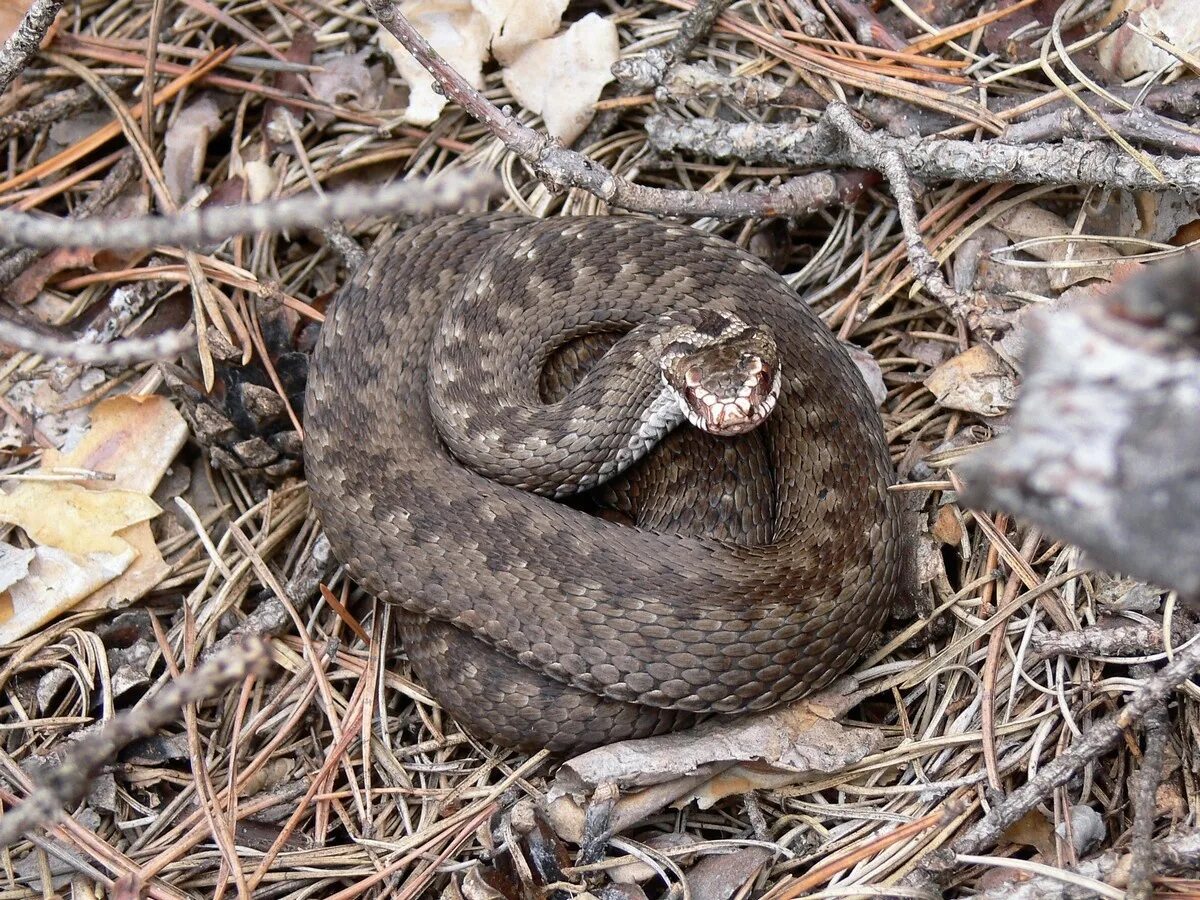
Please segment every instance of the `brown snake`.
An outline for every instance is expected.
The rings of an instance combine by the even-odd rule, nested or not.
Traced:
[[[452,715],[475,732],[504,743],[566,751],[679,727],[701,716],[762,710],[821,687],[850,666],[878,632],[899,589],[905,564],[898,503],[887,490],[893,475],[879,416],[855,367],[831,334],[771,268],[721,239],[685,227],[621,217],[535,220],[517,217],[463,216],[435,220],[380,243],[341,291],[321,332],[310,375],[305,408],[305,462],[313,503],[338,557],[364,588],[404,609],[403,640],[418,677]],[[540,404],[536,371],[558,346],[592,332],[624,332],[667,315],[702,316],[716,309],[771,332],[778,345],[782,390],[766,423],[741,438],[701,437],[730,468],[696,476],[739,493],[742,467],[766,468],[767,538],[735,543],[710,529],[691,534],[622,526],[516,487],[552,468],[587,473],[612,467],[599,458],[620,451],[647,412],[626,408],[647,385],[604,387],[595,371],[564,402]],[[507,442],[518,450],[487,469],[516,468],[504,485],[460,465],[436,430],[433,411],[466,429],[452,444],[456,453]],[[464,411],[453,406],[458,384],[495,381],[497,407]],[[533,432],[511,434],[516,413]],[[442,354],[441,368],[429,375],[433,352]]]

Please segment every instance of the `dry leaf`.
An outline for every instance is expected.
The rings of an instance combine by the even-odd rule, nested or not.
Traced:
[[[999,416],[1011,407],[1016,397],[1016,379],[1011,369],[995,351],[986,345],[979,344],[943,363],[927,376],[924,383],[942,406],[988,416]]]
[[[858,370],[872,398],[878,407],[886,398],[887,392],[882,371],[875,357],[870,353],[852,344],[843,343],[843,347],[847,352]]]
[[[757,846],[740,848],[732,853],[708,855],[685,871],[691,896],[708,900],[726,900],[735,896],[743,896],[740,891],[774,855],[771,849]]]
[[[482,65],[487,58],[490,30],[486,19],[475,10],[469,0],[407,0],[401,4],[401,11],[413,26],[452,67],[475,88],[482,87]],[[399,73],[410,88],[409,103],[405,113],[406,121],[418,125],[429,125],[436,121],[448,101],[442,94],[435,92],[433,78],[389,32],[381,28],[377,33],[381,47],[390,54]]]
[[[474,0],[474,6],[486,19],[490,28],[491,51],[496,60],[503,65],[510,65],[527,45],[535,41],[550,37],[556,33],[569,0]]]
[[[92,248],[55,248],[37,260],[23,271],[11,284],[7,290],[7,297],[13,304],[26,305],[35,299],[50,278],[66,270],[91,268],[97,251]]]
[[[32,549],[21,549],[6,543],[0,543],[0,592],[6,591],[14,584],[27,576],[30,565],[34,559],[36,552]]]
[[[858,762],[872,750],[879,736],[873,730],[847,728],[834,720],[870,694],[857,690],[856,680],[846,676],[824,692],[762,714],[710,721],[689,730],[641,740],[626,741],[589,751],[567,762],[560,768],[548,795],[548,814],[556,830],[567,840],[578,841],[583,829],[583,809],[580,804],[599,784],[613,784],[622,792],[612,812],[612,827],[615,833],[671,804],[684,805],[694,799],[704,809],[726,796],[759,788],[793,784],[815,773],[827,774]]]
[[[1041,260],[1060,264],[1050,268],[1048,272],[1050,287],[1060,291],[1077,283],[1093,279],[1111,279],[1113,266],[1121,256],[1109,245],[1093,241],[1073,242],[1061,238],[1072,233],[1071,226],[1061,217],[1032,203],[1026,202],[994,218],[992,224],[1014,242],[1042,238],[1054,238],[1054,240],[1024,248],[1023,252]]]
[[[0,494],[0,521],[20,526],[39,544],[58,548],[74,554],[104,553],[118,555],[128,551],[128,544],[115,536],[115,532],[153,517],[162,510],[145,494],[120,490],[94,491],[69,482],[32,482],[22,482],[7,494]]]
[[[147,517],[126,528],[117,527],[122,511],[128,520],[129,508],[158,511],[158,506],[149,497],[186,438],[187,428],[180,415],[166,398],[157,396],[139,398],[124,396],[103,401],[92,410],[91,427],[69,452],[46,451],[41,468],[68,467],[105,471],[115,479],[93,483],[113,490],[94,491],[66,482],[25,482],[13,494],[30,487],[64,489],[91,502],[104,504],[107,523],[97,530],[97,522],[84,515],[73,537],[95,541],[99,529],[101,542],[120,548],[118,553],[71,554],[55,547],[35,547],[25,577],[12,582],[0,597],[0,644],[16,640],[84,600],[84,607],[105,607],[139,598],[159,583],[169,569],[158,551]],[[29,553],[1,544],[0,550],[9,557],[9,572],[14,572]],[[62,497],[56,493],[57,508],[43,510],[42,519],[53,517],[64,521]],[[136,498],[131,505],[121,498]],[[25,555],[11,560],[13,553]]]
[[[1134,26],[1184,51],[1192,51],[1200,40],[1200,16],[1196,15],[1195,0],[1115,0],[1100,27],[1107,24],[1125,12],[1129,16],[1127,24],[1099,43],[1098,52],[1099,62],[1108,70],[1126,80],[1176,63],[1175,57],[1129,27]]]
[[[531,43],[503,73],[504,83],[519,103],[542,116],[550,134],[568,145],[580,135],[594,116],[594,106],[604,87],[613,77],[610,70],[619,57],[619,44],[615,24],[590,12],[560,36]]]
[[[113,481],[93,482],[98,486],[108,486],[146,494],[151,494],[187,438],[187,427],[182,417],[167,398],[155,395],[143,397],[119,396],[100,402],[92,411],[90,429],[66,452],[47,451],[43,458],[42,468],[73,467],[108,473],[113,476]]]
[[[205,95],[185,107],[176,117],[167,130],[164,139],[163,177],[168,189],[176,201],[182,203],[190,197],[202,172],[208,143],[211,137],[221,126],[221,114],[216,102],[209,96]]]
[[[248,189],[248,195],[251,202],[260,203],[272,197],[278,184],[278,175],[275,169],[263,160],[257,159],[245,163],[243,169]]]
[[[7,644],[22,638],[77,604],[79,599],[92,593],[128,569],[134,557],[134,551],[128,548],[118,554],[95,553],[88,556],[74,556],[56,547],[37,546],[26,577],[10,586],[0,597],[0,643]]]
[[[322,61],[322,70],[311,75],[313,97],[331,104],[342,106],[349,105],[360,110],[373,110],[379,107],[382,94],[380,81],[367,65],[366,61],[372,51],[367,47],[353,55],[338,55]],[[322,114],[329,121],[332,117],[327,114]]]
[[[930,530],[932,535],[945,544],[954,546],[960,543],[964,534],[961,520],[955,513],[953,506],[949,505],[943,505],[939,509],[935,520]]]

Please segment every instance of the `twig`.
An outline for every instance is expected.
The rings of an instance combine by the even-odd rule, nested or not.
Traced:
[[[131,154],[125,154],[115,162],[98,187],[87,196],[71,213],[70,220],[81,220],[91,217],[110,203],[125,187],[139,170]],[[0,289],[5,288],[41,255],[39,249],[31,247],[23,247],[12,252],[7,257],[0,251]]]
[[[834,102],[827,107],[824,117],[839,130],[850,147],[870,160],[869,166],[879,171],[887,178],[905,237],[908,259],[916,277],[930,294],[958,315],[982,312],[986,307],[985,303],[954,290],[947,282],[938,264],[926,246],[920,232],[920,217],[917,211],[906,163],[900,152],[876,135],[869,134],[856,122],[852,113],[846,105]]]
[[[455,71],[402,15],[392,0],[366,0],[366,6],[378,20],[433,77],[445,95],[482,123],[533,170],[537,177],[552,189],[581,188],[617,208],[663,215],[735,217],[799,215],[857,196],[866,181],[859,173],[835,176],[826,173],[797,177],[773,189],[746,193],[709,193],[651,188],[633,183],[583,155],[562,147],[498,109]]]
[[[1073,882],[1041,875],[1019,882],[1008,882],[976,895],[983,900],[1063,900],[1080,896]],[[1155,841],[1152,855],[1162,872],[1194,870],[1200,858],[1200,832],[1190,831]],[[1083,862],[1071,869],[1060,870],[1066,875],[1075,875],[1109,884],[1118,885],[1129,881],[1130,857],[1111,850]]]
[[[212,656],[193,671],[183,675],[142,700],[130,710],[111,719],[97,731],[83,738],[71,748],[60,765],[41,779],[42,783],[21,805],[0,818],[0,846],[8,847],[30,829],[52,823],[66,806],[73,806],[85,795],[92,780],[120,749],[137,739],[153,735],[158,729],[176,720],[182,706],[218,696],[262,667],[269,658],[269,648],[261,638],[246,636],[220,654]]]
[[[1121,136],[1129,140],[1178,152],[1194,154],[1200,153],[1200,135],[1182,123],[1154,112],[1141,105],[1127,112],[1119,111],[1115,112],[1097,111],[1097,115]],[[1054,141],[1067,137],[1103,139],[1107,133],[1077,107],[1066,107],[1010,125],[1002,135],[1006,142],[1019,144]]]
[[[1147,712],[1144,724],[1145,738],[1145,751],[1136,777],[1133,795],[1134,820],[1130,844],[1131,864],[1127,894],[1128,900],[1151,900],[1153,893],[1151,882],[1155,867],[1153,836],[1157,794],[1164,762],[1168,720],[1165,705],[1161,704]],[[1137,666],[1134,673],[1139,675],[1139,670],[1148,671],[1149,666]]]
[[[619,81],[618,98],[627,98],[657,86],[669,69],[687,57],[691,51],[711,30],[717,19],[733,0],[700,0],[685,17],[674,37],[662,48],[651,48],[644,56],[619,60],[613,67],[613,74]],[[594,119],[576,142],[576,146],[584,148],[600,140],[612,131],[621,115],[619,109],[605,109]]]
[[[379,188],[350,187],[321,196],[304,195],[256,204],[208,208],[166,216],[147,216],[116,221],[92,221],[50,220],[0,209],[0,242],[38,247],[83,246],[113,249],[136,249],[159,245],[199,247],[217,243],[235,235],[264,231],[322,227],[336,220],[390,213],[425,214],[440,210],[457,210],[468,202],[486,197],[496,186],[492,176],[472,170],[426,182],[399,182]]]
[[[22,351],[49,358],[68,360],[79,364],[95,366],[114,365],[128,365],[140,362],[174,358],[191,346],[192,341],[184,332],[169,332],[148,338],[126,338],[106,344],[96,344],[69,337],[43,333],[10,318],[0,316],[0,344]]]
[[[34,0],[17,28],[0,49],[0,95],[4,92],[15,78],[20,74],[37,51],[63,5],[64,0]]]
[[[1175,660],[1139,688],[1120,711],[1088,729],[1070,749],[1050,762],[1025,784],[1010,794],[947,850],[937,851],[926,858],[923,867],[926,873],[948,872],[955,864],[954,855],[977,855],[996,845],[1007,830],[1057,787],[1066,783],[1075,773],[1119,743],[1126,730],[1142,720],[1150,711],[1164,703],[1174,690],[1200,670],[1200,643],[1188,646],[1178,653]]]
[[[906,44],[889,30],[867,4],[853,0],[831,0],[831,6],[845,19],[854,24],[853,34],[861,44],[876,46],[895,51],[905,50]]]
[[[1084,185],[1140,191],[1200,191],[1200,157],[1178,159],[1156,155],[1148,157],[1166,179],[1159,182],[1146,168],[1117,148],[1103,142],[1070,140],[1055,144],[1011,144],[993,140],[982,143],[936,138],[877,136],[900,154],[911,176],[921,181],[962,180],[969,182]],[[732,123],[700,118],[680,120],[657,114],[647,120],[646,131],[652,146],[660,152],[684,150],[717,158],[802,166],[871,166],[868,154],[846,143],[831,143],[816,125],[805,128],[790,124]]]
[[[6,140],[14,136],[31,133],[36,128],[53,123],[93,105],[95,101],[95,95],[87,86],[83,85],[54,93],[35,105],[24,109],[18,109],[0,119],[0,140]]]
[[[733,0],[699,0],[684,19],[677,33],[665,47],[651,49],[643,56],[620,60],[614,67],[614,74],[622,84],[620,96],[627,96],[656,87],[672,67],[685,59],[687,55],[711,30],[717,19]]]
[[[1107,627],[1101,626],[1086,628],[1076,631],[1056,631],[1033,635],[1030,642],[1031,649],[1037,652],[1050,655],[1059,654],[1091,658],[1098,657],[1116,657],[1160,653],[1164,650],[1162,627],[1148,624]],[[1176,637],[1181,643],[1188,636],[1181,633]]]

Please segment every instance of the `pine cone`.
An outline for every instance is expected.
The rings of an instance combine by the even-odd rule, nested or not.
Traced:
[[[302,460],[302,441],[287,411],[284,395],[298,417],[302,411],[311,345],[317,330],[310,322],[302,327],[298,315],[283,306],[259,314],[267,352],[283,388],[283,397],[276,389],[260,359],[255,359],[245,366],[240,364],[241,352],[213,327],[207,332],[214,361],[215,384],[211,393],[204,393],[200,378],[179,366],[163,365],[164,377],[198,441],[208,449],[213,466],[276,480],[300,471]]]

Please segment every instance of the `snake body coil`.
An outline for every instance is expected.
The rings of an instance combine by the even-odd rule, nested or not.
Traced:
[[[898,505],[887,489],[893,475],[878,415],[854,366],[832,335],[771,269],[723,240],[691,229],[622,217],[542,220],[494,216],[438,218],[377,246],[341,292],[323,328],[310,373],[305,412],[305,460],[313,502],[337,555],[364,588],[404,609],[403,639],[419,678],[458,721],[503,743],[564,751],[669,730],[702,716],[761,710],[823,686],[849,666],[878,631],[901,585],[904,553]],[[515,487],[546,460],[590,471],[615,447],[610,429],[646,421],[646,413],[628,410],[630,386],[594,378],[567,396],[582,409],[553,404],[541,420],[535,407],[537,372],[513,372],[514,358],[537,367],[561,343],[595,332],[624,332],[661,317],[698,311],[728,312],[773,334],[782,375],[777,406],[763,425],[743,437],[703,439],[766,472],[771,520],[766,543],[684,534],[621,526]],[[510,435],[512,404],[463,411],[443,400],[467,376],[504,386],[538,423],[532,435]],[[438,432],[434,412],[464,429],[451,444],[459,454],[497,442],[518,447],[512,475],[500,484],[461,465]],[[462,333],[464,314],[476,330]]]

